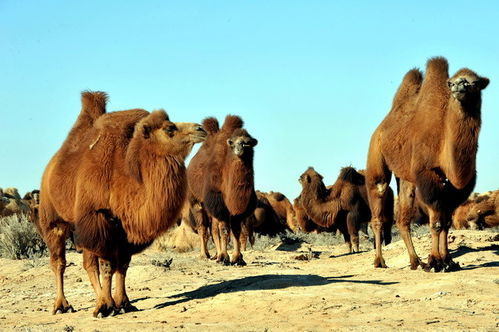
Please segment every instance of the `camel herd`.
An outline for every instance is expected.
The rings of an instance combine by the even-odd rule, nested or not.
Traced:
[[[216,250],[213,259],[222,264],[245,265],[243,254],[248,242],[254,243],[254,233],[274,235],[287,230],[308,232],[340,231],[352,253],[359,251],[359,231],[370,223],[375,239],[374,267],[386,267],[382,252],[382,243],[390,244],[392,224],[396,223],[408,250],[411,269],[421,266],[427,271],[451,271],[460,268],[449,255],[447,236],[452,223],[458,228],[499,226],[499,191],[470,197],[475,184],[477,143],[480,128],[481,92],[490,81],[465,67],[449,78],[447,59],[436,57],[428,60],[425,74],[415,68],[406,74],[394,98],[391,110],[372,135],[365,170],[359,171],[351,167],[342,168],[334,185],[326,186],[321,175],[310,166],[298,179],[303,189],[292,204],[283,194],[276,192],[265,193],[255,190],[253,160],[257,140],[250,135],[240,117],[228,114],[221,127],[217,119],[209,117],[200,124],[171,121],[165,111],[136,109],[106,113],[107,94],[100,92],[82,92],[82,110],[61,147],[51,159],[43,175],[38,203],[38,192],[31,192],[33,204],[27,206],[50,252],[50,264],[55,275],[57,291],[53,314],[74,311],[64,295],[65,241],[71,231],[83,254],[83,264],[97,297],[94,316],[101,317],[136,310],[127,296],[125,283],[127,270],[132,256],[149,246],[156,238],[181,220],[199,234],[201,257],[210,258],[207,242],[212,237]],[[432,247],[426,264],[417,256],[411,239],[410,226],[416,220],[430,223]],[[195,143],[203,143],[186,168],[185,160]],[[17,199],[19,195],[2,191],[1,212],[10,197]],[[392,172],[395,176],[398,192],[396,199],[389,185]],[[228,242],[232,242],[233,252],[228,254]],[[111,291],[113,276],[115,281],[114,295]]]

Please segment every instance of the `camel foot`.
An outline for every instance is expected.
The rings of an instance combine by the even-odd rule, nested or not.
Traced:
[[[241,254],[239,257],[231,261],[231,265],[238,266],[245,266],[247,265],[245,261],[244,262],[243,257]]]
[[[226,266],[230,265],[230,259],[228,255],[219,255],[216,260],[216,262],[222,264]]]
[[[119,314],[123,314],[125,313],[139,311],[139,309],[133,305],[128,301],[126,301],[126,302],[117,307],[117,308]]]
[[[444,266],[443,261],[439,258],[434,257],[436,256],[431,255],[430,254],[428,258],[428,262],[424,267],[424,271],[429,272],[439,272],[443,270]]]
[[[414,258],[416,259],[410,259],[410,269],[413,270],[418,270],[416,269],[420,266],[424,269],[426,265],[419,259],[419,257]]]
[[[381,257],[376,257],[374,261],[374,267],[377,268],[387,268],[387,266],[383,258]]]
[[[119,310],[113,305],[108,305],[104,303],[105,304],[97,305],[96,308],[93,313],[93,316],[97,318],[101,318],[114,316],[119,313]]]
[[[199,257],[202,259],[208,259],[206,260],[215,259],[211,257],[210,257],[209,253],[201,253]]]
[[[455,262],[449,257],[443,261],[443,272],[452,272],[461,270],[461,268],[459,263]]]
[[[65,300],[57,301],[54,304],[54,308],[52,314],[57,315],[55,314],[71,313],[75,312],[74,308],[64,299]]]

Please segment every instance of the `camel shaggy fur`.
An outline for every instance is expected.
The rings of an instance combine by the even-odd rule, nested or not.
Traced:
[[[411,192],[415,192],[428,211],[432,240],[432,247],[427,266],[421,262],[414,249],[410,233],[410,220],[402,217],[396,221],[409,252],[411,268],[415,269],[420,265],[428,271],[432,269],[449,271],[460,268],[449,256],[447,237],[453,211],[466,200],[475,185],[477,144],[481,123],[481,91],[487,87],[489,80],[466,68],[460,70],[449,79],[447,60],[441,57],[428,59],[425,76],[417,69],[410,70],[405,76],[394,98],[391,110],[372,135],[368,154],[366,178],[377,248],[374,263],[374,267],[386,267],[381,250],[381,234],[385,224],[383,209],[386,192],[392,173],[400,180],[399,206],[403,208],[412,206],[408,200],[415,198]]]
[[[362,223],[368,223],[371,217],[367,199],[364,176],[351,167],[346,167],[342,169],[336,181],[330,190],[325,187],[322,176],[310,167],[301,175],[299,180],[302,186],[301,201],[306,214],[317,224],[323,227],[330,228],[333,226],[338,229],[342,233],[349,248],[349,252],[359,252],[359,237],[358,233]],[[393,220],[393,194],[390,201],[387,199],[385,212],[387,220]],[[391,228],[386,227],[385,240],[387,244],[391,242]]]
[[[254,178],[253,163],[254,147],[258,142],[243,128],[243,121],[239,116],[227,115],[221,129],[216,118],[208,118],[203,121],[203,126],[208,133],[208,137],[191,161],[187,171],[191,206],[200,206],[195,216],[197,228],[201,240],[202,255],[209,257],[205,242],[207,238],[208,227],[211,225],[212,234],[217,252],[217,262],[229,264],[229,256],[227,252],[228,235],[232,233],[234,248],[233,254],[230,260],[231,264],[245,265],[240,248],[241,225],[244,219],[252,213],[256,205],[256,196],[254,188]]]
[[[49,162],[43,174],[39,210],[39,228],[50,251],[50,262],[56,278],[57,294],[52,313],[73,311],[64,294],[63,279],[66,265],[65,252],[65,240],[70,229],[74,229],[77,245],[83,249],[83,263],[97,297],[94,316],[104,316],[136,309],[130,303],[125,288],[125,279],[131,256],[149,246],[157,236],[164,232],[177,220],[186,195],[186,178],[184,161],[194,144],[203,140],[207,135],[200,125],[192,123],[173,123],[163,110],[150,112],[140,109],[106,113],[107,94],[101,92],[83,92],[82,97],[82,109],[73,127],[61,147]],[[116,280],[114,295],[111,295],[111,284],[115,274]]]
[[[499,190],[489,192],[469,199],[455,210],[453,217],[453,226],[457,229],[468,228],[483,229],[483,228],[499,226]]]

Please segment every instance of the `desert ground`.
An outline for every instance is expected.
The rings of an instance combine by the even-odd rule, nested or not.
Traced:
[[[408,256],[402,240],[397,240],[383,249],[388,269],[373,269],[372,264],[374,254],[371,243],[365,238],[361,240],[362,253],[346,254],[345,244],[319,245],[311,243],[276,243],[263,248],[248,249],[244,254],[247,267],[222,266],[212,261],[199,259],[197,250],[179,253],[172,249],[160,250],[155,246],[134,257],[128,273],[128,295],[139,311],[99,319],[92,316],[95,297],[82,265],[82,256],[74,251],[68,252],[65,288],[67,298],[77,312],[52,316],[51,309],[55,293],[54,278],[46,257],[35,260],[18,260],[0,259],[0,331],[160,331],[319,331],[342,330],[464,330],[497,331],[499,326],[499,233],[492,231],[452,230],[450,246],[454,259],[462,265],[462,271],[447,273],[427,273],[421,270],[411,271],[408,266]],[[430,245],[429,233],[414,238],[416,248],[421,257],[426,258]],[[163,266],[169,259],[173,259],[169,268]]]

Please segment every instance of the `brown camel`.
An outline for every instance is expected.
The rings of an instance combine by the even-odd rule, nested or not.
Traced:
[[[349,248],[349,252],[359,252],[359,238],[358,233],[362,223],[367,223],[371,217],[366,195],[364,176],[351,167],[342,168],[338,177],[332,188],[328,191],[323,182],[323,177],[312,168],[310,167],[301,175],[299,180],[302,185],[301,199],[300,200],[306,214],[311,218],[313,222],[323,227],[329,228],[333,227],[338,229],[342,233]],[[393,220],[393,193],[390,202],[387,198],[385,212],[387,220]],[[386,227],[385,240],[387,244],[391,242],[391,229]]]
[[[4,217],[14,215],[28,215],[30,212],[30,208],[27,202],[22,200],[18,192],[17,188],[10,188],[0,189],[0,217]]]
[[[479,195],[477,197],[469,199],[455,210],[453,217],[453,225],[455,229],[470,228],[483,229],[483,228],[499,226],[499,189],[485,194]]]
[[[217,261],[229,265],[229,256],[227,252],[228,234],[232,234],[234,248],[230,264],[245,265],[241,252],[240,245],[241,225],[243,220],[252,213],[256,205],[256,197],[254,186],[253,155],[257,140],[250,136],[243,126],[243,121],[239,116],[228,115],[225,119],[223,126],[219,129],[219,122],[214,118],[208,118],[203,121],[203,126],[208,133],[208,137],[191,161],[187,170],[191,206],[199,205],[199,209],[195,216],[197,228],[201,241],[202,255],[209,257],[206,243],[208,228],[211,221],[211,229],[217,252]]]
[[[305,210],[301,201],[301,195],[300,195],[294,199],[293,208],[295,212],[298,230],[303,232],[308,233],[314,232],[319,233],[323,231],[327,231],[327,229],[316,224],[312,220],[307,214]]]
[[[97,302],[93,315],[99,317],[137,309],[130,304],[125,287],[125,279],[131,256],[149,246],[157,236],[166,231],[177,219],[186,195],[186,178],[184,162],[194,143],[202,141],[207,135],[201,126],[193,123],[172,123],[163,110],[150,112],[140,109],[107,113],[105,109],[107,96],[104,92],[83,92],[82,97],[82,110],[62,146],[50,161],[43,174],[39,210],[39,228],[50,251],[50,262],[56,278],[57,294],[52,313],[73,311],[64,294],[63,279],[66,265],[65,250],[65,241],[70,228],[74,228],[77,243],[83,250],[83,263],[97,297]],[[112,276],[116,274],[115,295],[111,295]]]
[[[285,225],[286,224],[288,229],[294,232],[298,229],[298,224],[296,218],[296,214],[294,210],[293,206],[287,197],[283,194],[279,192],[270,191],[270,192],[265,194],[265,195],[275,212],[281,220],[283,220]]]
[[[374,267],[386,267],[381,250],[381,235],[385,221],[383,214],[383,203],[386,198],[386,192],[392,173],[400,179],[399,208],[409,209],[413,206],[410,201],[416,192],[419,199],[428,210],[432,237],[432,248],[428,260],[428,265],[423,264],[415,252],[410,233],[410,219],[401,217],[396,221],[409,252],[411,268],[415,270],[419,264],[428,271],[432,269],[449,271],[460,268],[449,256],[447,237],[453,211],[466,200],[475,185],[477,144],[481,121],[481,92],[489,83],[488,79],[480,76],[468,69],[462,69],[449,79],[447,59],[437,57],[428,60],[425,77],[418,69],[410,70],[405,76],[394,98],[391,110],[372,135],[368,156],[366,177],[369,199],[373,217],[372,221],[377,247]],[[404,211],[399,211],[400,216],[404,216]]]
[[[256,207],[253,213],[244,219],[242,224],[241,245],[243,252],[246,248],[248,238],[253,247],[255,240],[254,233],[267,236],[274,237],[280,234],[284,234],[288,230],[290,230],[286,221],[286,211],[285,206],[280,212],[276,209],[272,202],[272,200],[276,201],[278,206],[281,207],[284,200],[285,196],[279,193],[267,193],[256,190],[257,202]],[[280,202],[276,200],[280,198]],[[278,212],[285,213],[283,215]]]

